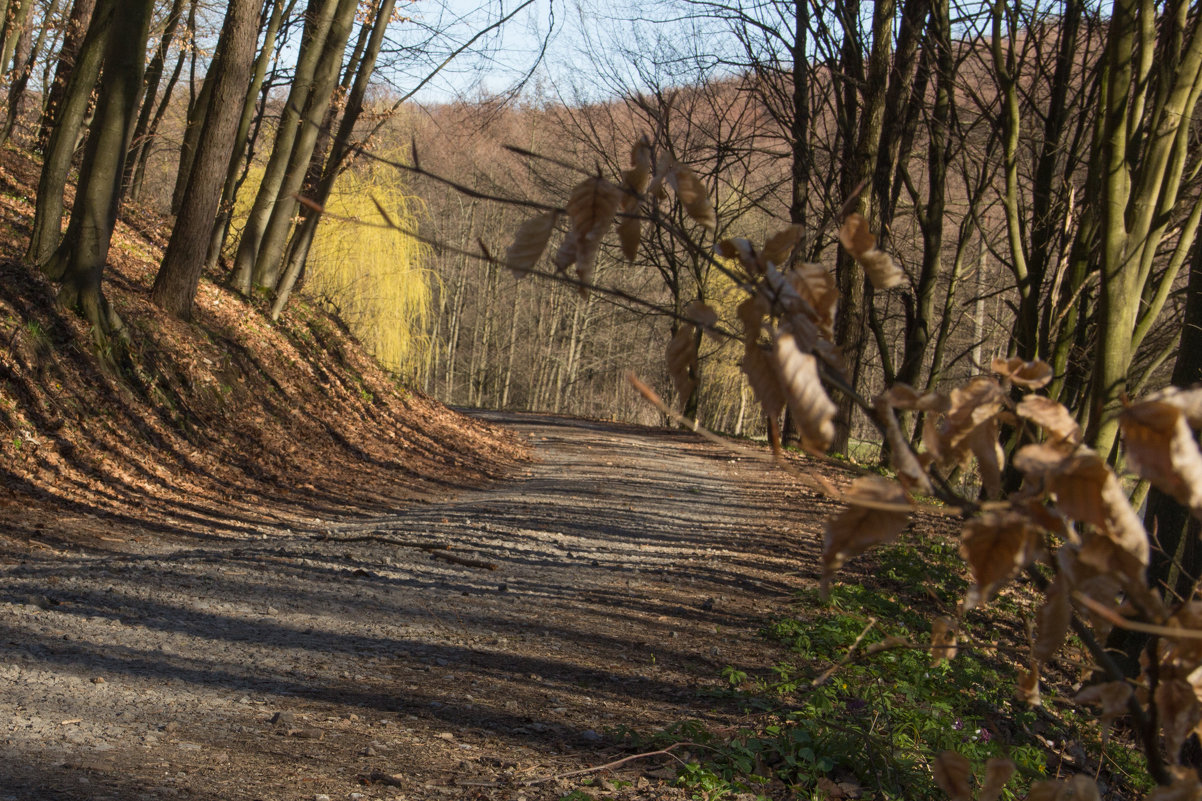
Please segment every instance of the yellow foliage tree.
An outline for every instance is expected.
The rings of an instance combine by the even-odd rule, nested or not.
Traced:
[[[422,208],[420,199],[407,194],[395,170],[373,164],[346,171],[340,176],[329,199],[308,256],[301,295],[331,305],[356,336],[386,368],[405,378],[413,378],[425,361],[430,345],[430,315],[433,273],[427,267],[431,248],[391,227],[379,211],[385,209],[400,229],[416,229]],[[236,223],[244,223],[249,209],[243,198],[253,197],[257,176],[253,171],[240,194],[235,214]]]
[[[387,368],[404,377],[414,377],[425,360],[430,344],[429,322],[432,299],[432,274],[426,265],[430,257],[430,247],[385,225],[378,208],[385,208],[401,228],[415,230],[421,209],[420,199],[406,194],[394,170],[373,165],[370,169],[348,171],[340,177],[326,207],[326,216],[318,229],[308,261],[304,294],[331,302],[354,333]]]

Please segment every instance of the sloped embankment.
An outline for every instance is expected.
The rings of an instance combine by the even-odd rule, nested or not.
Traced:
[[[170,230],[165,221],[132,209],[117,227],[104,291],[131,332],[130,360],[123,371],[107,370],[82,321],[54,304],[54,287],[18,260],[30,229],[38,165],[27,156],[11,150],[0,153],[0,473],[0,551],[69,544],[96,547],[127,537],[234,536],[282,527],[301,528],[332,517],[385,513],[397,504],[498,477],[525,452],[500,430],[461,416],[416,392],[399,388],[334,316],[297,301],[277,325],[257,307],[205,276],[198,293],[194,322],[181,324],[149,302],[149,291]]]

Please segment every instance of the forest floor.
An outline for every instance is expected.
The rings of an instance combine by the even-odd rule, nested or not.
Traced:
[[[569,774],[630,754],[618,735],[625,728],[648,732],[687,718],[734,725],[740,712],[708,691],[721,685],[724,666],[755,672],[770,664],[777,647],[755,634],[767,617],[788,609],[792,593],[815,578],[821,521],[831,502],[800,495],[781,474],[679,432],[541,416],[489,415],[527,441],[535,458],[494,484],[370,518],[314,520],[302,528],[229,526],[223,536],[145,537],[131,524],[109,523],[99,551],[94,535],[60,530],[57,543],[0,560],[0,771],[7,773],[0,799],[292,799],[561,798],[586,780],[594,797],[681,798],[671,758],[637,760],[588,777]]]

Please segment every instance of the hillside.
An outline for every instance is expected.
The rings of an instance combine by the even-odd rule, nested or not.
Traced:
[[[315,520],[383,512],[498,477],[525,452],[503,432],[457,414],[418,392],[399,387],[360,346],[337,318],[300,300],[274,325],[261,310],[220,285],[218,275],[202,278],[194,321],[184,325],[149,303],[149,291],[169,232],[168,221],[136,208],[126,208],[114,238],[104,291],[130,331],[129,361],[122,370],[106,369],[81,319],[54,304],[54,286],[19,261],[29,233],[39,165],[23,152],[7,149],[0,154],[0,417],[0,553],[47,547],[105,548],[108,542],[130,538],[246,536],[269,529],[313,527]]]

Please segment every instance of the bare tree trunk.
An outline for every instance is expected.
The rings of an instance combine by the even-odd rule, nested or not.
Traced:
[[[69,81],[85,37],[90,27],[97,0],[75,0],[67,22],[62,45],[57,58],[54,78],[44,101],[42,116],[39,122],[38,144],[40,151],[47,152],[52,131],[60,122],[60,108],[66,95]]]
[[[124,180],[128,192],[132,190],[135,170],[142,163],[142,153],[149,147],[150,125],[154,115],[155,103],[166,62],[167,54],[175,39],[175,35],[183,16],[184,6],[188,0],[173,0],[159,44],[146,71],[145,86],[141,108],[132,134],[131,151],[126,164]],[[169,101],[174,81],[168,83],[168,89],[159,105],[164,107]]]
[[[509,408],[509,402],[515,356],[519,314],[520,286],[515,286],[513,290],[513,302],[510,314],[510,326],[503,386],[500,402],[500,408],[505,409]]]
[[[222,188],[235,142],[235,136],[255,51],[258,19],[264,0],[230,0],[219,43],[219,72],[214,76],[209,104],[192,171],[187,181],[183,202],[151,294],[152,301],[173,315],[184,320],[190,319],[193,300],[204,263],[214,215],[220,201]]]
[[[98,340],[103,343],[121,332],[122,326],[119,318],[108,306],[101,289],[101,280],[120,203],[122,167],[143,76],[145,47],[154,0],[101,0],[113,4],[111,25],[105,25],[104,72],[99,88],[96,116],[81,167],[75,203],[66,235],[54,254],[43,266],[46,276],[63,283],[59,296],[63,305],[76,308],[92,323]],[[105,12],[97,8],[98,17]]]
[[[936,81],[934,105],[931,110],[928,130],[927,197],[925,205],[916,205],[916,213],[923,237],[923,254],[918,280],[908,304],[908,313],[905,323],[903,355],[895,379],[916,387],[920,377],[929,341],[934,308],[936,286],[942,272],[943,229],[945,214],[945,198],[950,145],[948,133],[953,111],[952,107],[956,80],[948,0],[935,0],[931,9],[928,41],[934,52]]]
[[[7,116],[5,126],[0,135],[0,146],[9,141],[20,116],[22,103],[33,69],[43,50],[47,37],[51,31],[53,18],[58,14],[61,0],[51,0],[43,16],[36,40],[30,47],[29,43],[32,31],[27,29],[23,35],[24,46],[18,45],[15,59],[14,74],[7,101]]]
[[[145,143],[138,151],[137,161],[132,167],[132,173],[129,183],[128,195],[131,201],[137,201],[140,197],[149,161],[153,151],[151,147],[161,123],[170,106],[170,102],[188,56],[188,50],[181,48],[174,67],[153,116],[143,136]]]
[[[318,138],[321,123],[324,118],[342,63],[343,54],[350,34],[358,5],[357,0],[337,0],[335,12],[313,74],[314,79],[304,100],[303,109],[279,182],[274,187],[274,198],[258,237],[254,263],[253,278],[257,285],[277,290],[287,238],[298,203],[296,198],[300,191]],[[268,187],[261,185],[260,194]]]
[[[283,109],[272,150],[253,205],[243,230],[235,260],[235,287],[244,294],[249,295],[256,280],[255,267],[264,230],[267,225],[280,192],[301,121],[301,112],[312,91],[316,72],[339,2],[338,0],[309,0],[306,15],[305,30],[291,87]]]
[[[14,55],[17,51],[19,41],[25,35],[29,16],[34,6],[34,0],[10,0],[7,10],[3,18],[3,26],[0,32],[0,71],[8,72],[10,68],[16,69],[14,62]]]
[[[250,134],[267,74],[267,67],[271,63],[277,48],[276,40],[285,18],[292,12],[297,0],[273,0],[263,36],[263,44],[256,59],[252,78],[243,104],[242,113],[235,139],[236,146],[230,160],[217,216],[208,247],[206,267],[211,269],[216,266],[228,234],[236,193],[245,175],[244,165],[248,165],[252,154],[255,137]]]
[[[467,273],[466,265],[461,264],[452,306],[451,324],[448,336],[448,368],[446,378],[446,403],[454,403],[457,359],[459,352],[458,344],[462,326],[462,319],[465,297],[465,289]]]
[[[345,167],[352,148],[352,136],[362,111],[366,94],[395,4],[395,0],[381,0],[372,24],[363,23],[363,31],[371,36],[359,36],[359,44],[364,49],[354,60],[358,62],[358,68],[353,74],[354,82],[350,89],[341,121],[331,143],[328,158],[322,158],[325,148],[316,149],[309,168],[309,174],[317,173],[318,177],[311,191],[311,197],[319,207],[326,204],[339,174]],[[276,319],[286,304],[306,261],[322,215],[318,209],[306,208],[288,250],[288,263],[279,284],[271,310],[272,319]]]
[[[61,228],[64,206],[63,196],[76,144],[93,89],[97,81],[117,3],[112,0],[102,0],[90,16],[90,23],[69,73],[70,77],[64,90],[51,131],[39,180],[33,230],[26,258],[31,264],[44,265],[55,252],[62,237]]]

